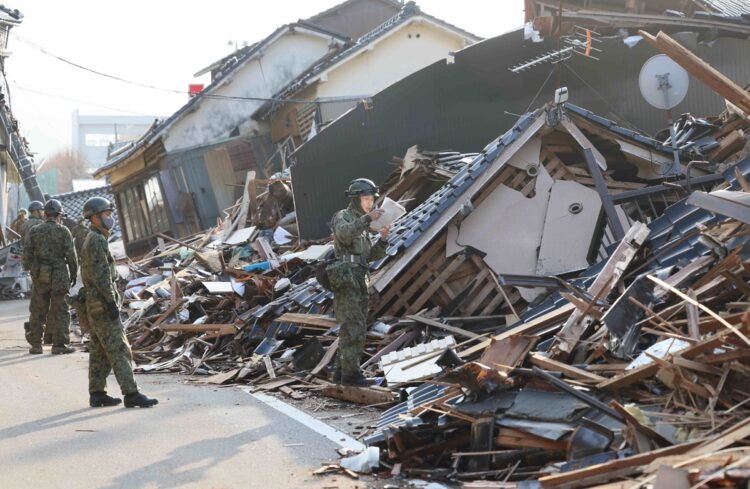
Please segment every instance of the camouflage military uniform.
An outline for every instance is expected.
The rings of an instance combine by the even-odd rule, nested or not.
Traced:
[[[20,235],[24,245],[26,244],[26,237],[31,229],[38,224],[45,222],[43,219],[38,218],[34,216],[30,216],[21,226],[20,231],[21,229]]]
[[[70,232],[52,218],[26,231],[24,242],[23,264],[31,273],[33,284],[29,308],[31,313],[26,338],[32,346],[41,344],[44,325],[47,324],[47,333],[53,345],[63,345],[67,342],[70,319],[69,310],[64,298],[69,289],[71,274],[77,274],[77,260]]]
[[[11,229],[20,236],[22,237],[23,236],[22,232],[22,228],[25,223],[29,221],[27,220],[29,219],[23,220],[20,216],[15,219],[11,225]]]
[[[82,333],[90,333],[90,327],[88,317],[85,306],[85,290],[82,288],[79,292],[78,296],[71,297],[67,302],[71,307],[76,310],[79,325]],[[88,227],[80,223],[71,222],[65,225],[70,229],[73,237],[76,253],[79,258],[79,265],[82,266],[81,256],[83,244],[87,236],[90,231]]]
[[[353,202],[348,208],[340,211],[333,218],[332,224],[336,257],[343,262],[335,265],[338,270],[336,276],[330,276],[334,294],[334,309],[337,322],[340,326],[338,356],[342,375],[353,374],[359,371],[361,355],[365,344],[368,303],[369,276],[368,263],[379,259],[385,256],[387,242],[381,239],[373,246],[369,236],[369,228],[372,218],[364,213]]]
[[[106,238],[100,230],[94,227],[90,231],[83,244],[81,254],[81,271],[85,294],[86,308],[88,315],[91,336],[89,366],[89,393],[106,392],[106,378],[113,371],[124,395],[133,394],[138,392],[132,369],[132,353],[119,316],[111,320],[108,313],[108,304],[117,306],[119,299],[115,286],[116,272],[113,258],[109,251]]]

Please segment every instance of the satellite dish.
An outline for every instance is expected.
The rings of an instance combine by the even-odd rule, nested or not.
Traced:
[[[665,54],[661,54],[652,57],[644,63],[639,75],[639,88],[644,99],[652,106],[659,109],[670,110],[683,101],[687,94],[689,83],[689,77],[688,72]]]

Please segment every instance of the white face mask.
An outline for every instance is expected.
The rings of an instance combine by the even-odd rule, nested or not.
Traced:
[[[113,229],[115,225],[115,221],[113,217],[111,215],[106,217],[101,217],[101,221],[103,226],[108,230],[109,230]]]

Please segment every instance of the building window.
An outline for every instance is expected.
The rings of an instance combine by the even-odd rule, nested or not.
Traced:
[[[121,206],[120,210],[126,233],[127,241],[134,241],[150,237],[159,232],[168,232],[170,228],[165,204],[157,176],[153,176],[117,194]]]

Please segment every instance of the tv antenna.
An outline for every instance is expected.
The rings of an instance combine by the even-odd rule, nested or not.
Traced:
[[[561,37],[562,43],[565,47],[557,50],[547,52],[509,68],[510,71],[517,74],[546,63],[550,63],[554,64],[569,59],[576,54],[599,61],[592,53],[600,53],[602,50],[594,46],[602,41],[596,37],[600,34],[592,30],[577,26],[576,25],[571,35]]]
[[[652,106],[666,111],[670,132],[670,139],[673,152],[673,165],[662,165],[662,173],[664,177],[681,175],[679,152],[676,141],[673,118],[671,110],[685,99],[689,86],[689,76],[686,70],[665,54],[660,54],[652,57],[644,63],[639,75],[639,88],[644,99]]]

